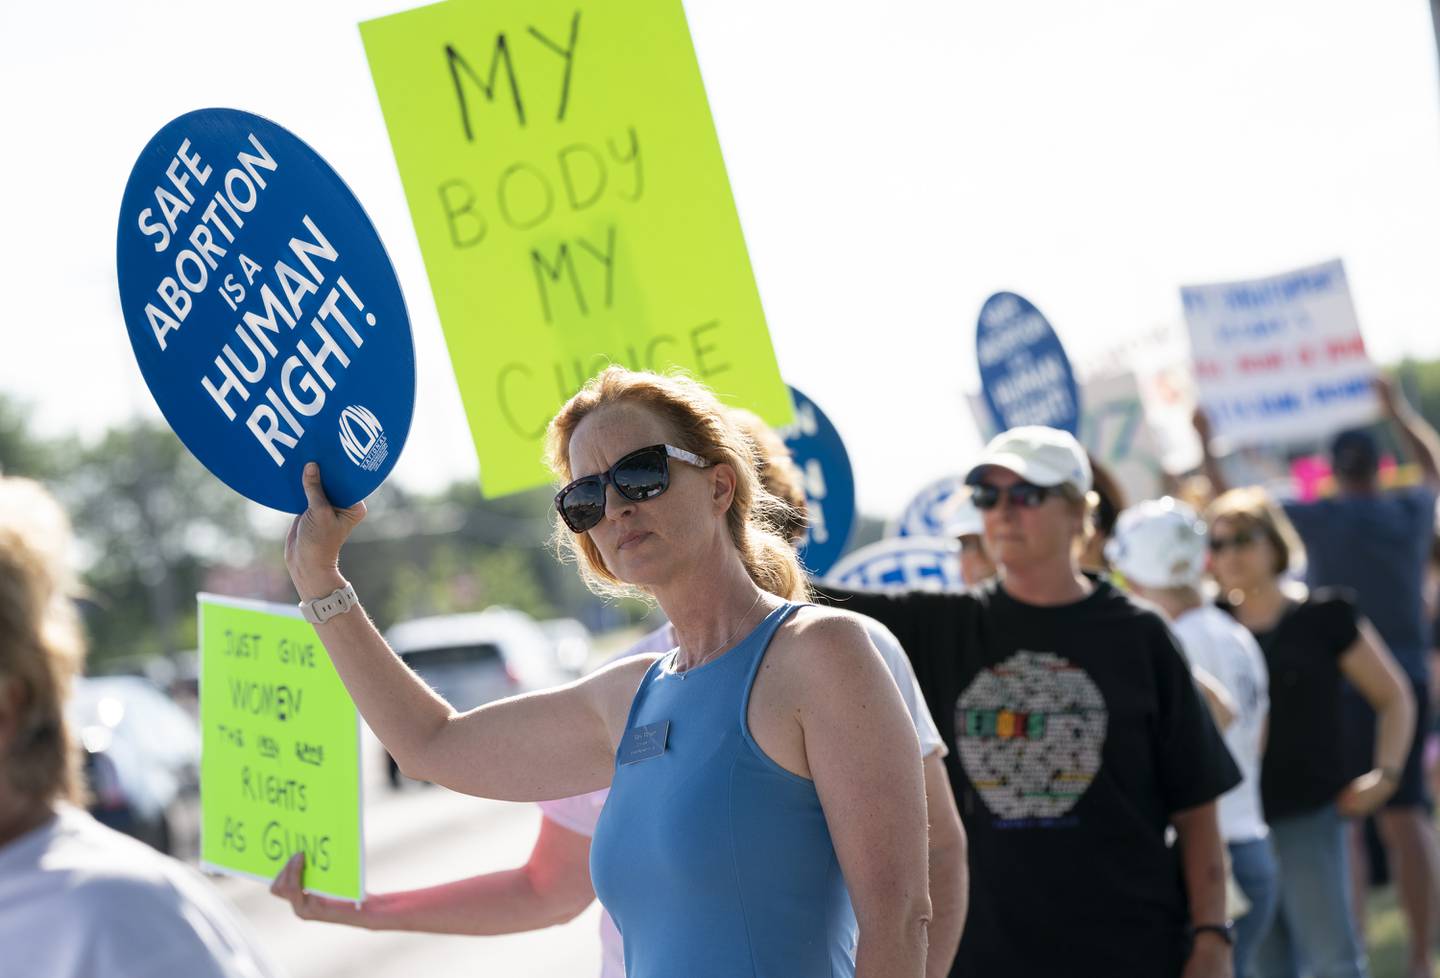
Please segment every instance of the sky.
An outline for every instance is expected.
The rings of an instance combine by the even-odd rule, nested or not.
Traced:
[[[927,2],[801,4],[754,0],[686,0],[686,10],[781,371],[825,410],[847,440],[862,510],[889,516],[928,480],[960,470],[978,445],[965,394],[975,389],[974,320],[986,296],[1004,288],[1022,293],[1045,313],[1077,363],[1104,361],[1117,342],[1180,322],[1179,285],[1262,276],[1341,256],[1368,346],[1377,361],[1440,356],[1440,84],[1430,12],[1424,0],[1278,0]],[[113,257],[120,198],[137,153],[166,121],[194,108],[222,104],[266,115],[300,135],[330,161],[366,206],[395,262],[413,321],[420,389],[411,435],[393,478],[418,491],[477,476],[477,464],[356,23],[415,5],[410,2],[151,2],[0,5],[0,78],[7,134],[0,146],[0,277],[8,309],[0,329],[0,392],[31,404],[35,433],[96,435],[133,415],[159,416],[135,364],[119,309]]]

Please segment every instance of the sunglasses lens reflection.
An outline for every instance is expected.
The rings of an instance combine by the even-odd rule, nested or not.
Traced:
[[[560,507],[562,515],[571,529],[577,532],[584,532],[599,523],[604,513],[604,485],[598,478],[578,483],[569,489],[562,498]]]
[[[639,501],[659,495],[668,486],[668,468],[666,455],[663,449],[648,449],[636,453],[625,459],[614,468],[613,479],[617,491],[632,501]]]

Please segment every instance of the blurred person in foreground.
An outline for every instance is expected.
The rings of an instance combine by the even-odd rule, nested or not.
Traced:
[[[999,577],[965,593],[861,592],[821,587],[825,599],[880,620],[894,632],[910,658],[950,753],[946,762],[969,841],[971,908],[952,976],[1033,975],[1225,978],[1233,973],[1232,930],[1225,916],[1224,852],[1215,801],[1242,780],[1193,682],[1189,666],[1161,617],[1120,592],[1101,576],[1082,572],[1077,559],[1092,531],[1091,469],[1086,454],[1070,434],[1051,428],[1021,427],[993,438],[967,477]]]
[[[1367,973],[1364,946],[1351,905],[1344,819],[1376,811],[1396,791],[1413,732],[1415,705],[1409,684],[1382,640],[1344,591],[1287,585],[1285,577],[1299,552],[1299,541],[1284,514],[1263,489],[1253,487],[1225,492],[1207,510],[1211,570],[1220,588],[1219,606],[1252,632],[1264,654],[1270,678],[1270,723],[1261,772],[1261,797],[1280,871],[1280,901],[1275,921],[1258,954],[1259,974],[1267,978],[1294,978],[1305,973],[1321,978],[1359,978]],[[1377,715],[1372,757],[1357,765],[1345,749],[1343,689],[1347,680]]]
[[[1243,774],[1243,783],[1221,797],[1219,804],[1220,827],[1229,852],[1233,875],[1250,908],[1235,923],[1235,971],[1237,978],[1252,978],[1257,945],[1269,930],[1277,902],[1278,871],[1261,806],[1260,771],[1269,708],[1268,675],[1263,655],[1251,633],[1206,599],[1202,591],[1207,561],[1207,533],[1205,524],[1188,504],[1168,498],[1141,503],[1121,513],[1106,557],[1138,596],[1158,606],[1165,613],[1189,662],[1222,685],[1232,703],[1230,716],[1221,725],[1226,743]]]
[[[1372,623],[1407,677],[1420,713],[1394,792],[1376,818],[1409,931],[1410,974],[1429,976],[1440,904],[1440,848],[1431,819],[1431,804],[1423,768],[1425,736],[1429,728],[1428,658],[1431,626],[1424,613],[1424,572],[1434,532],[1437,495],[1440,490],[1440,435],[1411,407],[1393,381],[1380,376],[1374,386],[1383,414],[1422,476],[1418,485],[1389,489],[1380,486],[1380,447],[1366,429],[1344,431],[1333,439],[1330,453],[1335,493],[1312,502],[1286,501],[1283,509],[1302,539],[1307,557],[1305,581],[1310,588],[1341,587],[1353,592],[1360,612]],[[1361,768],[1373,756],[1374,713],[1362,697],[1352,691],[1345,697],[1347,740],[1352,765]],[[1369,872],[1360,823],[1352,828],[1356,914],[1362,916]],[[1206,466],[1217,489],[1225,489],[1224,476],[1209,451],[1209,427],[1202,412],[1197,414],[1197,429],[1206,448]]]
[[[85,656],[80,627],[71,599],[70,530],[62,510],[43,488],[33,481],[0,476],[0,973],[29,978],[268,978],[276,974],[244,927],[209,884],[192,869],[94,821],[81,807],[80,756],[65,714],[65,701]]]
[[[665,654],[627,658],[566,685],[497,701],[458,714],[388,648],[340,572],[340,547],[365,514],[364,504],[337,510],[325,498],[316,464],[303,469],[309,508],[293,522],[286,544],[286,562],[304,605],[332,609],[315,628],[356,705],[405,773],[473,795],[512,801],[547,801],[611,787],[589,854],[594,889],[622,933],[628,978],[849,978],[922,978],[930,916],[923,767],[917,737],[894,681],[862,627],[852,618],[804,604],[808,585],[793,548],[774,531],[783,504],[759,485],[753,448],[711,391],[694,380],[610,367],[593,377],[553,417],[546,436],[549,461],[561,487],[555,498],[557,533],[591,587],[606,593],[653,596],[675,629],[679,645]]]
[[[535,930],[571,920],[595,900],[589,872],[590,847],[609,789],[601,791],[541,803],[542,827],[527,861],[522,867],[418,889],[367,896],[362,904],[314,895],[300,887],[304,854],[297,854],[279,875],[271,891],[289,902],[301,918],[376,929],[487,935]],[[930,890],[933,909],[926,978],[941,978],[948,974],[965,917],[965,838],[943,763],[945,748],[921,694],[911,666],[893,635],[875,621],[862,622],[896,682],[920,741],[929,814]],[[806,535],[806,502],[799,473],[782,439],[754,413],[731,408],[730,416],[754,445],[759,479],[766,490],[789,506],[775,530],[798,547]],[[609,914],[601,914],[601,978],[625,978],[622,938]],[[611,661],[635,655],[663,654],[677,647],[676,633],[668,621]]]

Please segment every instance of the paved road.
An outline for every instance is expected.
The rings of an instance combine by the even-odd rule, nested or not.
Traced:
[[[222,878],[216,883],[250,923],[277,964],[292,978],[407,978],[460,978],[594,978],[598,973],[598,904],[568,924],[530,934],[480,938],[378,932],[297,920],[287,904],[269,895],[265,885],[249,880]],[[423,885],[516,865],[524,860],[534,840],[540,818],[538,807],[474,799],[430,786],[413,786],[399,794],[367,784],[366,851],[367,888],[372,893]]]

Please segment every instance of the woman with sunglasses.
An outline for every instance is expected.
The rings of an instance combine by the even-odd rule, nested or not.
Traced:
[[[309,510],[295,521],[287,542],[287,564],[309,614],[359,709],[406,773],[483,797],[536,802],[611,787],[591,850],[592,883],[623,935],[628,978],[734,978],[921,977],[928,921],[926,810],[919,745],[894,682],[859,624],[847,616],[797,605],[806,585],[794,551],[772,529],[781,504],[758,485],[752,449],[711,393],[697,382],[611,368],[597,376],[556,414],[547,436],[551,465],[565,485],[556,498],[563,542],[592,586],[606,593],[644,593],[655,598],[676,630],[678,649],[619,662],[566,686],[499,701],[458,716],[397,658],[362,613],[339,571],[339,547],[364,514],[363,504],[339,511],[327,503],[314,466],[305,469]]]
[[[591,844],[608,791],[604,790],[540,803],[544,818],[527,862],[522,866],[417,889],[368,895],[362,903],[320,896],[300,887],[304,856],[298,853],[277,876],[271,892],[289,902],[299,918],[377,929],[454,934],[489,935],[541,929],[574,918],[595,900],[589,869]],[[931,918],[926,978],[945,978],[957,947],[965,915],[965,838],[944,766],[945,746],[926,706],[911,665],[892,635],[875,621],[865,621],[866,630],[895,681],[920,741],[928,812]],[[754,446],[759,480],[764,489],[787,505],[775,530],[797,547],[804,542],[809,524],[803,478],[782,438],[760,418],[745,410],[731,408],[728,414]],[[610,916],[601,914],[601,978],[625,978],[623,941]],[[678,645],[674,631],[668,621],[611,661],[638,654],[665,654]]]
[[[1241,778],[1191,679],[1190,669],[1162,619],[1078,564],[1094,515],[1090,464],[1075,437],[1051,428],[1021,427],[992,439],[967,479],[999,577],[965,593],[823,591],[828,601],[878,619],[895,633],[911,660],[950,754],[945,760],[970,844],[971,911],[951,975],[1143,976],[1160,978],[1230,978],[1232,934],[1225,916],[1224,861],[1215,802]],[[1178,836],[1173,848],[1166,838],[1172,825]]]
[[[1284,577],[1300,544],[1287,518],[1262,488],[1228,490],[1208,509],[1210,568],[1221,590],[1219,605],[1255,635],[1267,662],[1271,703],[1268,739],[1261,770],[1261,797],[1280,871],[1280,900],[1275,920],[1257,955],[1258,973],[1265,978],[1292,978],[1308,971],[1319,978],[1354,978],[1368,974],[1364,948],[1351,911],[1349,874],[1343,818],[1372,813],[1396,790],[1409,746],[1415,710],[1408,682],[1382,640],[1343,591],[1290,591]],[[1347,680],[1377,712],[1374,764],[1363,771],[1348,770],[1343,749],[1342,687]]]

